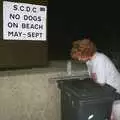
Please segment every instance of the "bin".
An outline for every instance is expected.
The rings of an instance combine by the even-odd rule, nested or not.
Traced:
[[[114,100],[115,94],[114,96],[115,91],[116,90],[107,85],[103,86],[101,86],[94,82],[89,78],[82,80],[75,79],[67,80],[59,80],[58,83],[58,87],[60,88],[61,92],[61,120],[110,120],[111,110],[112,112],[112,105]]]

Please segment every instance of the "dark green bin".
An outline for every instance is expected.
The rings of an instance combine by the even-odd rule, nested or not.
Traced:
[[[112,107],[113,102],[115,97],[115,89],[107,85],[106,85],[103,87],[102,87],[91,80],[91,79],[88,78],[84,80],[73,79],[69,80],[62,80],[58,81],[58,86],[61,90],[61,113],[62,115],[61,120],[109,120],[110,118]]]

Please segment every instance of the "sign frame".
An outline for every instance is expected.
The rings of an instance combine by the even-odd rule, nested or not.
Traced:
[[[47,6],[43,5],[39,5],[26,3],[22,2],[23,3],[19,2],[15,2],[3,1],[3,6],[7,3],[7,4],[11,3],[10,4],[14,5],[14,10],[18,10],[20,11],[15,11],[15,13],[14,14],[9,14],[10,13],[11,13],[11,11],[7,14],[11,15],[10,19],[16,19],[15,20],[16,21],[18,20],[20,22],[16,24],[13,21],[13,24],[11,22],[6,22],[7,19],[9,19],[8,17],[6,20],[5,12],[6,13],[5,9],[7,9],[7,8],[3,7],[3,36],[3,40],[15,40],[30,41],[28,40],[33,41],[46,41],[47,39]],[[31,25],[31,21],[27,20],[27,23],[26,20],[24,24],[23,19],[25,20],[25,18],[26,17],[20,19],[20,17],[19,20],[15,18],[18,18],[19,17],[24,15],[24,17],[28,13],[29,15],[30,16],[35,15],[35,13],[32,13],[30,14],[28,10],[31,8],[35,8],[30,10],[33,10],[31,11],[30,12],[34,12],[40,8],[45,8],[45,11],[43,11],[40,13],[44,12],[44,20],[42,21],[40,21],[40,16],[37,17],[37,15],[33,18],[35,19],[32,21],[33,25],[32,23]],[[35,30],[36,29],[34,28],[39,29],[42,27],[38,24],[33,24],[39,22],[45,22],[43,23],[44,29],[43,31],[44,37],[38,38],[41,36],[40,32],[36,32],[40,30]],[[7,36],[5,31],[7,30],[5,29],[9,30],[6,28],[4,27],[8,27],[9,29],[13,27],[15,27],[14,32],[10,32],[8,31],[9,35],[13,37],[11,37]],[[24,29],[27,29],[25,36],[26,35],[30,35],[26,37],[21,36],[25,31]],[[16,12],[20,13],[21,12],[20,10],[24,10],[24,12],[22,11],[22,15],[18,14],[15,14]],[[22,32],[15,32],[15,29],[20,30]],[[7,23],[11,23],[11,24],[8,25],[10,26],[6,26]],[[29,31],[28,29],[34,29],[32,30],[30,30],[30,32],[27,31]],[[38,22],[34,21],[35,20],[38,19],[38,21],[36,21]],[[21,29],[17,28],[20,26],[21,28]],[[23,31],[22,30],[23,27],[24,28]],[[10,9],[10,7],[9,7],[8,9]],[[35,32],[34,32],[31,31],[36,31]],[[21,8],[19,7],[22,6]],[[37,13],[37,14],[39,13],[35,12]],[[21,24],[21,26],[19,25]],[[11,7],[12,8],[12,5]],[[15,16],[16,15],[18,16]],[[29,17],[28,18],[29,20]],[[29,37],[31,38],[28,38]]]

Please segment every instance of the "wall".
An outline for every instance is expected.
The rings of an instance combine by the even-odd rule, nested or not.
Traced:
[[[28,73],[26,72],[21,74],[17,74],[15,73],[14,75],[10,73],[6,73],[2,76],[0,78],[0,119],[3,120],[48,120],[49,117],[49,120],[59,120],[56,118],[59,118],[59,108],[58,104],[59,100],[59,92],[57,88],[56,84],[49,84],[48,79],[48,78],[53,76],[56,74],[46,74],[32,73]]]
[[[66,69],[61,67],[61,65],[60,63],[58,67],[55,63],[55,67],[43,68],[26,70],[8,71],[0,72],[0,120],[60,120],[60,91],[58,90],[56,82],[52,79],[49,78],[52,78],[64,76],[66,75]],[[79,70],[79,75],[81,74],[81,76],[85,75],[86,72],[82,72],[83,68],[81,69],[80,67],[81,71],[81,72]]]

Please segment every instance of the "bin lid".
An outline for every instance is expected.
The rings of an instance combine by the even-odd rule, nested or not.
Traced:
[[[63,89],[63,92],[67,91],[70,94],[80,97],[81,99],[84,98],[84,99],[87,98],[87,99],[90,98],[99,98],[103,97],[105,98],[112,97],[113,99],[114,94],[116,90],[117,89],[115,89],[110,86],[106,84],[105,86],[101,86],[93,81],[92,79],[88,78],[87,78],[83,80],[76,79],[66,80],[59,81],[60,87],[62,91]]]

